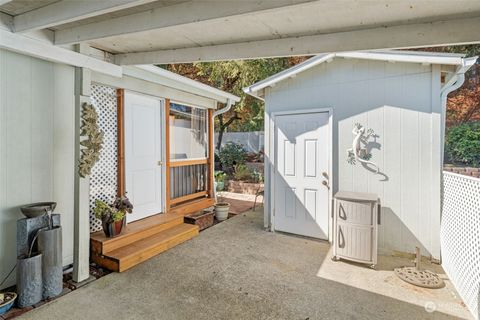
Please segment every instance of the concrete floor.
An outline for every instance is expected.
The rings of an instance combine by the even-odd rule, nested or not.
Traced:
[[[239,215],[204,231],[196,238],[174,248],[124,273],[111,274],[39,308],[25,314],[20,318],[40,320],[71,319],[264,319],[453,319],[452,314],[469,317],[454,293],[447,288],[441,294],[426,290],[417,290],[394,279],[385,280],[387,270],[382,270],[375,276],[375,271],[342,262],[329,262],[329,244],[288,235],[265,232],[263,228],[263,218],[260,211]],[[433,314],[425,311],[424,304],[433,300],[438,308]],[[397,298],[385,295],[397,291]],[[364,279],[359,280],[353,275],[357,272]],[[389,288],[379,290],[383,283]],[[449,307],[443,308],[443,300]]]

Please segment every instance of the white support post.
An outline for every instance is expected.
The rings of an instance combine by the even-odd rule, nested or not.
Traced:
[[[79,160],[81,156],[80,141],[81,141],[80,132],[82,108],[83,103],[90,103],[91,85],[91,70],[77,67],[75,70],[75,165],[75,184],[74,217],[74,257],[73,280],[77,282],[83,281],[89,278],[89,247],[90,239],[89,216],[89,195],[90,181],[89,177],[83,178],[79,177],[78,168]],[[83,45],[79,45],[77,51],[83,52],[87,48]]]

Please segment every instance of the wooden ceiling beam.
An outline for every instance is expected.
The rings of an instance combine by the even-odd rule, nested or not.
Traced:
[[[155,1],[156,0],[96,0],[92,1],[84,0],[64,0],[15,16],[13,30],[15,32],[25,32],[34,30],[43,29],[92,17],[132,7]]]

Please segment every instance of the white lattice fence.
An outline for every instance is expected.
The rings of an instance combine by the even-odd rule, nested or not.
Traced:
[[[90,232],[95,232],[102,229],[101,221],[95,218],[93,211],[95,203],[97,199],[110,203],[114,201],[117,191],[117,101],[116,90],[109,87],[97,85],[93,85],[92,90],[91,101],[99,116],[98,121],[99,127],[104,133],[104,140],[99,161],[95,165],[92,169],[90,180],[90,193],[89,197],[90,213]]]
[[[457,174],[449,172],[444,172],[443,177],[444,183],[443,206],[441,229],[442,265],[451,280],[464,301],[474,316],[479,319],[480,273],[480,179]]]

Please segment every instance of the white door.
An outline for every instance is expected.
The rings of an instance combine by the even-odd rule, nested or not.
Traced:
[[[323,181],[328,181],[329,173],[329,112],[280,115],[275,117],[275,147],[276,151],[274,185],[274,226],[275,230],[311,237],[323,239],[328,239],[329,221],[329,191],[327,185],[322,185]]]
[[[161,213],[162,209],[162,175],[161,164],[162,156],[161,115],[162,101],[156,98],[125,92],[125,115],[124,119],[125,123],[125,174],[127,195],[131,201],[134,207],[132,214],[127,215],[127,221],[129,222],[141,219],[151,215]]]

